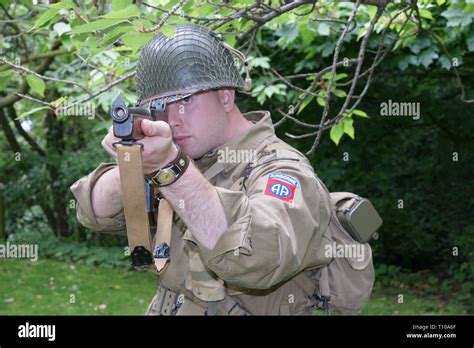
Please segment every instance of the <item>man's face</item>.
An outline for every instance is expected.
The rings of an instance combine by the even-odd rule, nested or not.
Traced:
[[[171,127],[175,143],[190,157],[194,159],[199,158],[214,148],[224,143],[226,138],[228,122],[228,117],[223,104],[217,91],[212,91],[196,94],[190,97],[167,105],[164,115],[165,120]]]

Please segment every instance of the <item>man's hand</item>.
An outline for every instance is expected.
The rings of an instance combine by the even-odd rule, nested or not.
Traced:
[[[160,121],[152,121],[143,119],[138,121],[135,125],[141,127],[144,137],[138,141],[144,145],[142,156],[144,170],[144,174],[150,174],[163,167],[176,158],[179,150],[172,140],[172,131],[170,127],[166,122]],[[103,139],[102,144],[103,148],[117,161],[117,154],[115,149],[112,144],[121,140],[113,135],[113,125],[109,130],[108,134]]]

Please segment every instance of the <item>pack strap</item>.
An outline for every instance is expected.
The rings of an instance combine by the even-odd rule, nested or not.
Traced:
[[[317,288],[313,281],[311,281],[309,277],[303,272],[302,272],[292,279],[297,283],[297,285],[301,287],[306,294],[310,297],[314,296],[316,292]]]
[[[326,316],[330,314],[329,308],[330,296],[329,282],[328,273],[328,266],[321,267],[319,278],[319,293],[317,293],[318,289],[314,281],[311,280],[308,275],[304,271],[300,273],[292,279],[306,294],[309,298],[315,301],[318,306],[322,304],[323,311]]]

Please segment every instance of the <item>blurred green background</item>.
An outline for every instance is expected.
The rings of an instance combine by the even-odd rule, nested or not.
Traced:
[[[474,270],[473,126],[474,104],[461,101],[474,98],[474,5],[468,1],[417,1],[422,13],[422,26],[408,25],[414,34],[399,42],[377,68],[366,96],[356,108],[362,112],[347,116],[354,120],[355,136],[343,135],[335,137],[325,132],[318,148],[309,158],[318,174],[332,191],[351,191],[370,198],[384,220],[379,239],[373,243],[377,279],[374,294],[362,314],[473,314]],[[45,101],[72,102],[88,96],[76,86],[47,81],[42,83],[5,65],[0,65],[0,207],[0,242],[38,244],[39,262],[0,259],[0,314],[143,314],[156,289],[157,278],[151,274],[132,271],[125,253],[126,237],[97,234],[80,226],[75,217],[74,200],[68,186],[109,158],[99,144],[110,124],[108,111],[112,101],[120,91],[129,103],[135,102],[134,79],[128,79],[93,99],[97,114],[96,118],[59,116],[35,102],[10,96],[20,93]],[[44,5],[32,5],[31,1],[2,1],[0,12],[0,55],[37,71],[47,64],[42,74],[81,83],[94,91],[135,69],[139,50],[151,35],[137,32],[138,25],[148,28],[162,19],[162,13],[130,1],[110,1],[58,2],[56,8]],[[242,112],[260,109],[270,110],[275,122],[283,117],[276,111],[296,104],[300,93],[278,81],[272,83],[271,67],[284,76],[318,71],[331,64],[333,51],[340,31],[324,22],[311,22],[305,17],[296,19],[285,13],[259,29],[252,45],[243,47],[252,65],[253,91],[256,97],[238,96],[238,104]],[[357,16],[357,24],[344,43],[340,57],[357,57],[360,38],[374,14],[374,7],[363,5]],[[381,117],[381,102],[419,102],[421,117]],[[304,152],[312,146],[313,138],[291,139],[285,133],[303,134],[307,129],[287,120],[275,130],[281,138]],[[249,27],[250,20],[244,19],[220,28],[226,41],[237,47],[245,43],[234,34]],[[99,15],[122,10],[134,5],[140,12],[114,16],[118,22],[106,28],[85,25],[81,18],[97,24]],[[352,5],[339,1],[324,3],[318,14],[346,19]],[[296,117],[309,124],[319,122],[323,107],[314,99]],[[182,12],[194,16],[211,17],[226,10],[203,5],[195,6],[188,0]],[[381,21],[369,42],[369,50],[375,50],[386,21]],[[148,1],[169,10],[179,1]],[[337,73],[348,73],[339,82],[346,82],[353,74],[353,68],[342,68]],[[333,98],[332,105],[336,111],[342,103],[345,92]],[[248,1],[230,1],[234,6],[248,6]],[[385,11],[392,16],[398,8],[394,5]],[[180,17],[171,17],[170,24],[186,20]]]

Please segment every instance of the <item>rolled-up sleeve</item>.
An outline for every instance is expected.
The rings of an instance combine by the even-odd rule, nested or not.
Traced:
[[[320,244],[329,219],[329,212],[326,197],[322,197],[322,193],[310,165],[299,161],[290,161],[280,160],[254,169],[246,183],[247,193],[216,187],[217,192],[223,205],[229,226],[211,251],[198,243],[202,257],[207,267],[228,283],[250,288],[261,289],[269,288],[293,276],[308,266],[308,262],[320,259],[324,264],[324,257],[317,246]]]
[[[111,217],[101,218],[95,216],[93,211],[91,199],[91,193],[94,186],[98,179],[106,172],[116,166],[116,163],[102,163],[92,172],[88,175],[79,179],[70,188],[77,201],[76,204],[76,212],[78,221],[84,226],[95,231],[114,234],[126,234],[125,219],[123,210]]]

